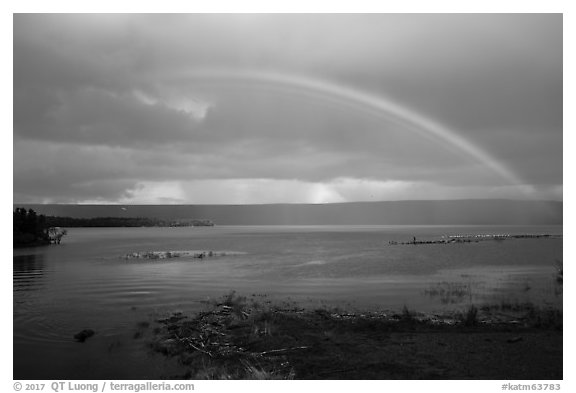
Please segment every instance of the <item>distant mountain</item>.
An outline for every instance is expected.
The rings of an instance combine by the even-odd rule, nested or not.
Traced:
[[[14,204],[14,208],[19,207],[31,208],[40,214],[79,218],[106,217],[145,217],[166,220],[199,219],[209,219],[217,225],[468,225],[510,225],[563,224],[563,203],[555,201],[483,200],[406,201],[360,202],[325,204],[278,204],[256,205],[98,205]]]

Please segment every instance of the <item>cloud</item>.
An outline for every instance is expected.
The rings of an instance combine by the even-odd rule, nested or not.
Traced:
[[[477,186],[446,186],[424,181],[413,182],[403,181],[380,181],[371,179],[339,178],[325,182],[315,182],[296,180],[246,178],[242,179],[171,181],[137,182],[119,197],[92,199],[80,199],[80,203],[161,204],[260,204],[291,203],[334,203],[360,201],[403,200],[421,200],[476,199],[480,195],[496,199],[513,199],[521,195],[528,195],[535,199],[559,199],[562,195],[562,187],[506,186],[489,187]]]
[[[51,15],[14,16],[14,198],[24,201],[164,201],[325,201],[362,200],[366,198],[409,198],[413,195],[475,195],[481,197],[513,194],[512,190],[535,195],[557,195],[562,183],[562,15]],[[332,82],[375,96],[389,97],[422,115],[446,124],[473,145],[483,149],[525,179],[524,189],[509,187],[496,174],[473,158],[451,150],[450,143],[415,133],[407,127],[342,99],[305,90],[253,81],[191,78],[195,71],[229,69],[254,73],[292,75]]]

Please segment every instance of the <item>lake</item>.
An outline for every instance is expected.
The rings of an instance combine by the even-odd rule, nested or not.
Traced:
[[[562,226],[222,226],[210,227],[150,228],[70,228],[61,245],[13,250],[14,332],[14,379],[154,379],[168,377],[177,366],[151,352],[143,340],[134,336],[138,324],[165,316],[175,311],[193,312],[233,290],[240,294],[268,301],[290,300],[312,307],[337,306],[349,309],[386,309],[399,310],[403,307],[428,312],[438,312],[465,307],[472,302],[477,305],[507,302],[525,302],[562,307],[562,288],[556,281],[556,264],[562,262]],[[475,236],[484,234],[550,234],[555,236],[543,238],[513,238],[445,244],[392,244],[396,242],[437,241],[455,235]],[[130,254],[151,251],[214,251],[217,256],[203,258],[181,257],[166,259],[125,258]],[[85,328],[93,329],[97,334],[84,343],[74,342],[73,335]]]

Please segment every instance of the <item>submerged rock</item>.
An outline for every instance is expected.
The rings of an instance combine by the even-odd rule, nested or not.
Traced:
[[[93,330],[89,329],[85,329],[74,335],[74,339],[75,339],[79,342],[83,342],[88,338],[94,335],[95,333]]]

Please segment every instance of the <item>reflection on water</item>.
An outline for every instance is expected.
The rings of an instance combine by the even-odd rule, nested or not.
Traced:
[[[562,227],[520,227],[500,228],[478,227],[286,227],[126,228],[70,228],[66,242],[58,246],[14,250],[13,265],[14,311],[14,379],[156,379],[170,375],[170,365],[159,366],[158,359],[151,360],[144,338],[135,338],[136,328],[141,322],[157,319],[176,310],[188,313],[202,309],[206,300],[213,300],[233,290],[242,295],[265,293],[272,299],[297,301],[311,306],[323,304],[400,309],[405,305],[422,312],[461,306],[470,302],[533,301],[562,304],[561,286],[556,285],[554,260],[562,258],[562,238],[538,239],[507,239],[501,242],[440,245],[391,246],[390,242],[401,242],[412,239],[436,240],[449,233],[562,233]],[[125,259],[126,254],[156,250],[235,250],[234,254],[207,258]],[[84,329],[92,329],[97,333],[84,343],[76,343],[72,336]]]
[[[41,254],[30,254],[26,255],[15,255],[13,258],[13,291],[26,291],[39,289],[42,284],[42,280],[45,273],[45,267],[44,256]]]
[[[492,304],[513,303],[517,304],[530,303],[540,307],[546,307],[563,308],[562,297],[563,287],[551,268],[544,266],[513,266],[501,267],[487,266],[463,269],[452,269],[439,272],[431,277],[431,283],[423,290],[422,294],[444,305],[453,305],[458,306],[474,304]]]

